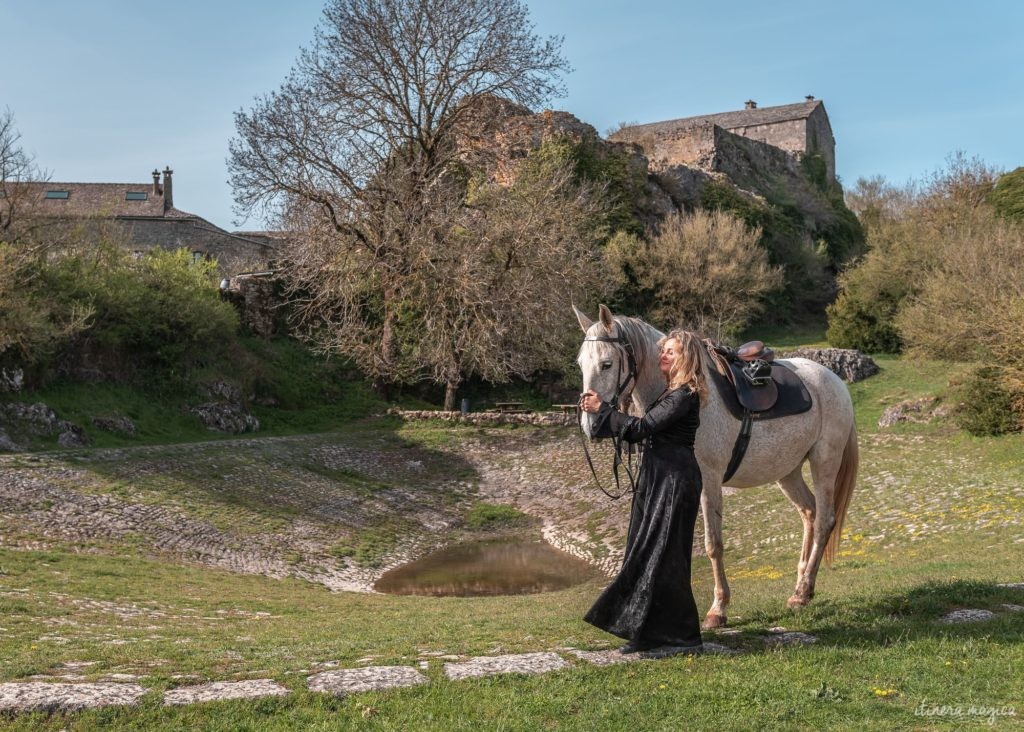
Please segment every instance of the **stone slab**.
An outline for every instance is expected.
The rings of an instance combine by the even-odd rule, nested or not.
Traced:
[[[462,663],[446,663],[444,667],[445,676],[455,680],[508,673],[539,674],[566,668],[569,663],[555,652],[538,652],[533,653],[478,657]]]
[[[166,691],[164,695],[164,703],[168,705],[179,705],[213,701],[254,698],[270,696],[284,696],[290,693],[288,689],[268,679],[228,682],[214,682],[192,686],[182,687]]]
[[[408,687],[429,682],[428,678],[411,666],[377,666],[363,668],[326,671],[309,677],[308,686],[311,691],[328,693],[340,696],[347,694],[388,689],[398,687]]]
[[[940,618],[940,622],[950,624],[954,624],[986,621],[992,619],[995,615],[993,612],[985,609],[969,609],[961,609],[952,611]]]
[[[1015,589],[1024,589],[1024,582],[1016,582],[1014,583],[1000,583],[996,585],[997,587]]]
[[[138,684],[106,683],[81,683],[69,684],[36,682],[22,683],[12,682],[0,684],[0,712],[24,712],[43,711],[47,712],[72,711],[109,706],[131,705],[136,703],[148,690]]]
[[[608,666],[638,660],[640,660],[637,654],[623,654],[616,649],[612,649],[591,651],[587,651],[576,649],[567,649],[568,653],[582,660],[597,666]]]
[[[784,646],[807,644],[812,644],[817,642],[818,638],[814,635],[797,631],[787,631],[783,632],[775,633],[764,638],[764,642],[769,645]]]

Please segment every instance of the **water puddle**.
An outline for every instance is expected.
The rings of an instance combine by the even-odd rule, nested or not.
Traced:
[[[389,571],[382,576],[374,586],[374,590],[389,594],[443,596],[480,596],[530,594],[560,590],[583,582],[599,574],[595,568],[585,562],[558,550],[541,540],[498,539],[470,542],[451,546]]]

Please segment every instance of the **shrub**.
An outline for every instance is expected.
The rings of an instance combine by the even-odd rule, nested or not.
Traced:
[[[104,361],[167,373],[181,372],[205,361],[235,336],[238,320],[234,308],[219,298],[216,265],[212,262],[192,262],[191,254],[185,250],[170,252],[157,249],[135,260],[114,238],[101,237],[98,241],[88,239],[34,262],[26,280],[32,284],[22,293],[28,302],[46,303],[52,321],[67,322],[76,313],[89,312],[89,318],[80,329],[60,345],[63,357],[75,360],[101,353]],[[29,358],[39,364],[47,355],[39,350]]]
[[[996,182],[994,187],[988,198],[989,203],[993,206],[999,215],[1019,223],[1024,223],[1024,167],[1019,167],[1014,170],[1001,176]]]
[[[961,404],[955,415],[955,420],[960,427],[972,435],[981,436],[991,436],[1005,434],[1022,430],[1021,415],[1014,410],[1015,395],[1006,385],[1005,370],[999,367],[987,366],[973,371],[955,393]]]
[[[991,209],[985,204],[995,173],[979,161],[966,159],[961,155],[950,158],[945,170],[934,173],[921,187],[909,186],[903,190],[892,189],[879,180],[859,182],[853,197],[868,226],[868,252],[840,276],[840,297],[828,309],[829,322],[828,339],[832,345],[874,352],[900,350],[908,339],[916,340],[900,319],[900,314],[914,303],[948,265],[973,256],[978,247],[985,247],[985,231],[991,231]],[[955,326],[963,330],[969,319],[960,319]],[[943,293],[940,287],[936,292],[941,300]],[[986,291],[983,284],[976,292]]]
[[[698,210],[690,215],[673,215],[666,218],[659,233],[646,244],[629,238],[619,238],[607,251],[610,267],[624,273],[629,271],[647,305],[645,312],[652,321],[663,326],[684,325],[720,339],[735,334],[762,308],[764,295],[781,286],[783,279],[781,269],[770,265],[767,252],[758,244],[761,230],[748,228],[742,220],[726,212]]]

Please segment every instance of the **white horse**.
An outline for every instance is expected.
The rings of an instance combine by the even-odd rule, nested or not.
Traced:
[[[803,523],[803,539],[794,594],[787,600],[790,609],[806,605],[813,596],[817,573],[823,557],[830,564],[836,553],[844,519],[856,479],[859,457],[852,402],[844,382],[830,370],[808,359],[796,358],[784,361],[801,377],[814,402],[807,413],[753,422],[752,435],[744,459],[727,485],[741,489],[776,481],[800,513]],[[578,355],[584,390],[592,389],[604,400],[609,400],[624,383],[630,367],[624,341],[630,344],[635,355],[636,377],[621,397],[619,409],[638,415],[663,391],[665,383],[659,369],[657,342],[664,334],[639,319],[613,315],[603,304],[596,323],[573,307],[586,337]],[[705,545],[715,578],[714,601],[705,618],[705,628],[725,626],[730,595],[723,562],[722,521],[722,484],[742,422],[731,415],[708,377],[710,359],[705,357],[703,367],[709,387],[705,404],[701,408],[695,451],[703,479],[701,505],[705,528]],[[804,462],[809,460],[814,489],[812,494],[801,474]],[[583,430],[589,435],[593,415],[584,412]]]

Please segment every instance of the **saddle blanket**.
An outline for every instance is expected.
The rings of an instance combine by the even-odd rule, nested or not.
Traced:
[[[772,362],[771,367],[773,385],[761,387],[754,387],[746,383],[746,378],[741,372],[742,365],[731,364],[736,383],[740,385],[740,396],[737,395],[737,388],[725,377],[721,375],[713,368],[708,369],[710,378],[731,414],[737,419],[742,420],[745,406],[751,410],[752,419],[759,421],[794,415],[808,411],[813,405],[812,397],[803,382],[791,367],[779,362]],[[762,408],[759,404],[762,400],[758,390],[772,391],[772,386],[777,390],[777,398],[768,408]]]

